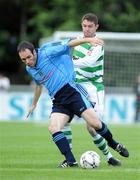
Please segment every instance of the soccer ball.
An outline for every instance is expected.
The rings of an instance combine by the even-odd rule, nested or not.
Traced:
[[[96,152],[92,151],[87,151],[81,155],[80,160],[80,166],[85,169],[90,169],[98,167],[100,164],[100,157]]]

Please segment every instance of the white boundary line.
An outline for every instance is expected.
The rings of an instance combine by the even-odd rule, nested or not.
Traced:
[[[92,170],[95,170],[97,172],[131,172],[129,173],[133,172],[137,172],[140,173],[140,169],[132,168],[125,168],[127,169],[120,168],[114,169],[113,167],[110,169],[94,169]],[[0,168],[0,171],[4,171],[2,172],[7,171],[44,171],[53,170],[53,168],[49,169],[45,168],[44,169],[34,168],[35,169],[31,168],[20,168],[22,169],[18,168]],[[80,168],[76,168],[75,170],[79,170],[81,169]],[[86,171],[85,170],[87,169],[82,169],[82,167],[81,170]],[[93,171],[91,170],[93,169],[89,169],[89,170]],[[58,170],[60,170],[59,168]]]

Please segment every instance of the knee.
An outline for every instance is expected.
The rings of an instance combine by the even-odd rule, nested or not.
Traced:
[[[87,123],[87,129],[89,132],[90,134],[92,132],[93,128],[89,125]]]
[[[88,125],[87,124],[87,129],[89,133],[93,136],[97,134],[96,133],[95,129]]]
[[[93,131],[93,127],[95,130],[98,130],[102,128],[102,124],[101,121],[96,121],[95,123],[94,121],[94,126],[90,127],[89,130],[92,131]]]
[[[89,126],[91,126],[91,128],[94,128],[96,130],[101,129],[102,125],[100,120],[97,114],[94,110],[95,109],[90,108],[92,109],[87,109],[87,110],[83,112],[82,116],[86,121]],[[91,130],[89,127],[89,132]]]
[[[100,121],[98,122],[94,122],[94,126],[92,123],[91,125],[87,124],[87,128],[88,132],[92,135],[95,135],[96,134],[96,130],[98,130],[102,128],[102,125]]]
[[[56,132],[60,131],[55,124],[50,124],[48,127],[49,132],[52,134],[56,133]]]

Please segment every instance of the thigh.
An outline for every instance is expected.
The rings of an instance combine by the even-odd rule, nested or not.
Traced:
[[[50,117],[50,120],[49,127],[52,129],[50,130],[54,132],[52,133],[59,131],[61,131],[64,127],[64,126],[69,120],[69,116],[65,114],[61,113],[52,113]]]
[[[97,113],[95,112],[93,108],[88,108],[90,109],[85,110],[81,115],[87,123],[88,125],[92,127],[96,130],[101,128],[102,126],[101,122],[98,117]]]

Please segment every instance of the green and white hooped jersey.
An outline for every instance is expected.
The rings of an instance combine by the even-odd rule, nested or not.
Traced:
[[[86,43],[75,47],[73,50],[73,60],[75,68],[76,76],[76,82],[78,83],[87,82],[91,82],[97,89],[97,91],[104,90],[103,78],[104,64],[104,50],[103,46],[97,45],[99,46],[93,46],[88,43]]]

